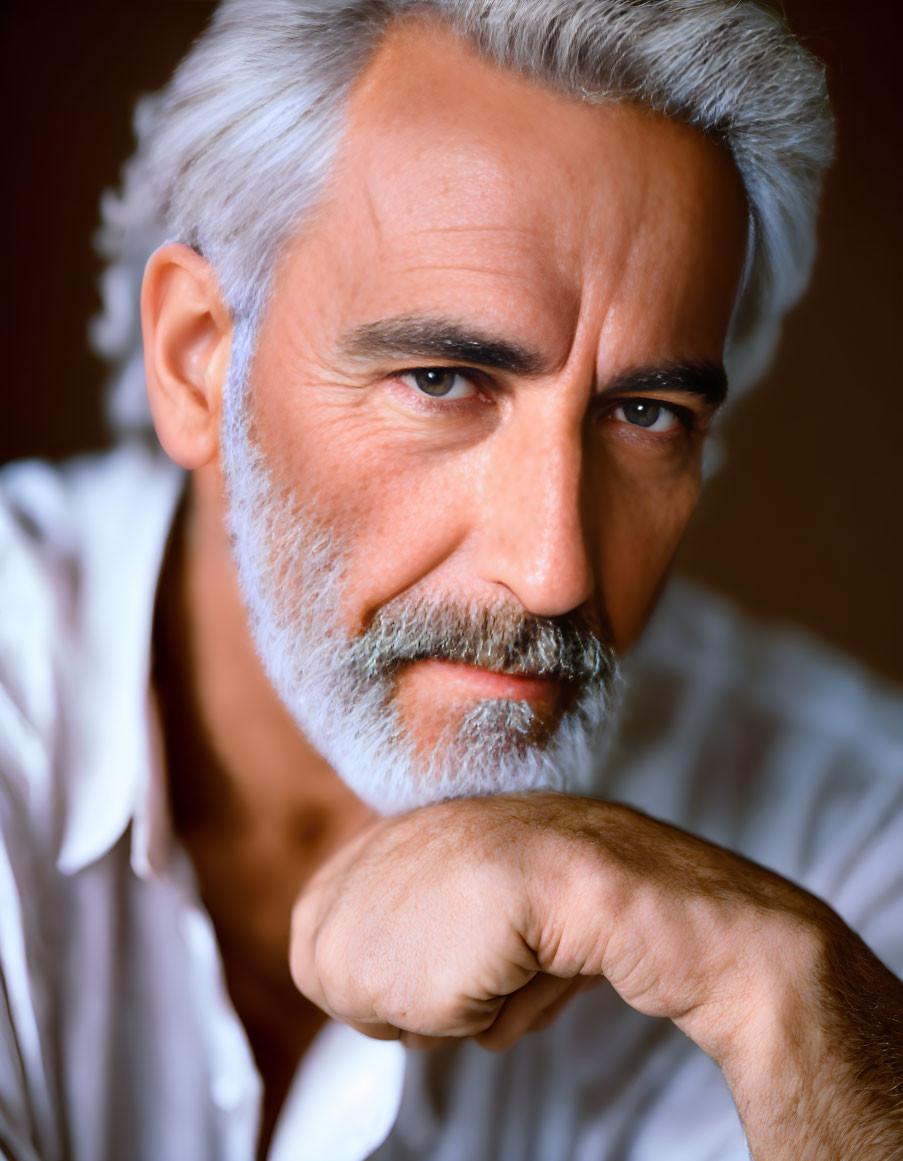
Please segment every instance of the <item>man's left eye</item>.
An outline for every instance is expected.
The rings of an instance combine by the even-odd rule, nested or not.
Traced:
[[[653,400],[633,399],[621,404],[611,412],[613,418],[657,434],[670,432],[682,422],[675,410]]]
[[[438,367],[422,369],[401,374],[399,378],[427,396],[447,400],[458,400],[472,397],[477,393],[476,388],[470,379],[455,369]]]

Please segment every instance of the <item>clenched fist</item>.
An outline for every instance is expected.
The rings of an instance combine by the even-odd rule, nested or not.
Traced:
[[[624,807],[569,796],[545,794],[454,801],[375,823],[326,864],[305,889],[293,913],[291,974],[302,992],[329,1014],[370,1034],[427,1046],[434,1038],[473,1036],[489,1048],[508,1048],[525,1032],[549,1021],[577,989],[606,978],[627,1003],[645,1014],[670,1018],[721,1066],[734,1096],[756,1158],[886,1158],[903,1145],[903,987],[824,904],[785,880],[729,852]],[[871,1014],[875,1068],[863,1069],[863,1009]],[[857,1059],[848,1057],[850,1024],[856,1022]]]

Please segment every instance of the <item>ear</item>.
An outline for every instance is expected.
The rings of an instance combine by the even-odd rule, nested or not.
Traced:
[[[211,461],[218,453],[222,398],[232,340],[232,323],[212,266],[191,248],[175,243],[163,246],[152,255],[145,270],[141,298],[141,314],[148,395],[155,428],[164,450],[175,462],[188,469],[196,469]]]

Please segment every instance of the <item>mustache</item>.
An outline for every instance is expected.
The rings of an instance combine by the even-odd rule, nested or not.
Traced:
[[[347,660],[357,675],[368,680],[392,675],[402,666],[419,660],[434,659],[470,665],[501,673],[556,679],[583,686],[602,685],[618,669],[615,651],[579,612],[555,617],[538,617],[508,606],[489,607],[399,598],[377,611],[367,628],[351,645]]]

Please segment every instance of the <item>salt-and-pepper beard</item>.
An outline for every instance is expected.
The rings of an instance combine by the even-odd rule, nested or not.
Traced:
[[[577,616],[538,619],[507,603],[488,608],[404,594],[383,605],[362,634],[352,638],[341,625],[340,609],[344,567],[342,546],[330,529],[320,527],[311,511],[273,483],[249,430],[246,408],[250,344],[238,343],[234,353],[223,426],[223,457],[233,552],[256,646],[268,677],[304,735],[362,801],[386,815],[448,798],[545,789],[589,794],[616,712],[621,685],[615,652]],[[425,759],[395,703],[395,680],[407,664],[428,656],[502,671],[559,679],[573,696],[555,727],[544,726],[528,702],[514,699],[482,699],[451,723]]]

